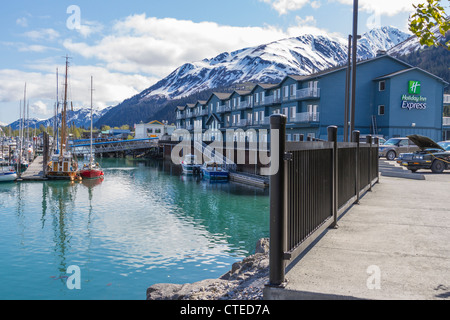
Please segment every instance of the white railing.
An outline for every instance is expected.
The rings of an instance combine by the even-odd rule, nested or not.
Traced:
[[[299,123],[303,123],[318,122],[319,120],[319,113],[314,113],[306,112],[304,113],[297,113],[295,117],[290,119],[290,122]]]
[[[443,120],[443,125],[446,126],[450,126],[450,117],[444,117]]]
[[[306,89],[301,89],[296,91],[295,99],[314,98],[320,98],[320,89],[316,88],[304,88]]]
[[[450,104],[450,96],[449,94],[445,94],[443,100],[444,104]]]

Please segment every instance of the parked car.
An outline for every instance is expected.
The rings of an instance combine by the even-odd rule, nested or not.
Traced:
[[[388,140],[383,144],[379,146],[379,157],[386,157],[387,160],[393,160],[398,157],[402,153],[408,153],[420,150],[420,148],[412,141],[406,137],[399,138],[392,138]]]
[[[379,145],[381,145],[385,143],[386,141],[387,140],[380,136],[372,136],[374,139],[374,137],[378,137],[379,141]],[[367,136],[361,136],[360,138],[360,142],[362,143],[366,143],[367,141]]]
[[[427,137],[417,135],[407,136],[412,141],[421,149],[413,153],[405,153],[400,155],[397,161],[400,165],[407,167],[408,170],[415,172],[420,169],[425,169],[430,170],[434,173],[441,173],[445,170],[450,170],[450,141],[444,141],[437,143]]]

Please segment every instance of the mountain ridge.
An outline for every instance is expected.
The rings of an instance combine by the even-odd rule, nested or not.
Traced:
[[[157,115],[162,118],[157,120],[167,120],[171,122],[175,120],[174,112],[169,111],[169,107],[174,100],[186,98],[194,94],[220,87],[225,87],[239,83],[249,82],[260,83],[278,83],[288,74],[306,75],[343,64],[347,61],[347,46],[348,40],[334,36],[305,34],[295,37],[287,38],[253,47],[244,48],[229,52],[223,52],[214,57],[184,64],[176,69],[165,78],[131,98],[125,100],[105,114],[97,123],[98,126],[104,125],[119,126],[124,124],[133,125],[142,121],[147,122],[155,119]],[[358,51],[358,59],[364,59],[375,57],[379,49],[385,51],[409,38],[409,35],[393,27],[381,27],[370,31],[362,36],[359,42]]]

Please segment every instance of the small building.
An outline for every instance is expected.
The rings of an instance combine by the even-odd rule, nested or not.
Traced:
[[[156,138],[161,139],[165,135],[171,136],[176,129],[176,125],[171,125],[165,124],[156,120],[149,123],[143,124],[145,123],[137,124],[135,126],[135,139],[141,139]]]
[[[109,129],[111,130],[101,131],[101,138],[112,140],[110,139],[117,140],[123,140],[127,139],[130,134],[131,134],[131,130],[113,129]]]

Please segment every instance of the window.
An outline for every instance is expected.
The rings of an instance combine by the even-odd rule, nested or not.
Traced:
[[[379,84],[379,91],[382,92],[380,91],[385,91],[385,81],[380,81]]]
[[[283,108],[283,116],[284,114],[287,118],[289,115],[289,108],[285,107],[287,108]]]
[[[290,84],[290,95],[293,96],[295,95],[296,88],[296,84],[292,84],[291,86]]]
[[[292,139],[296,142],[299,142],[300,140],[300,134],[295,134],[293,135],[294,139]]]
[[[286,134],[286,141],[289,142],[291,141],[291,134]]]
[[[290,118],[295,118],[296,116],[296,107],[291,107],[290,110]]]
[[[285,86],[284,89],[284,97],[287,98],[289,97],[289,86]]]
[[[378,108],[378,115],[385,115],[385,106],[383,105],[379,105]]]

